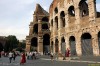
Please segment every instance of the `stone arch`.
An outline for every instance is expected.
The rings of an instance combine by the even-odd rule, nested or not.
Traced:
[[[99,55],[100,53],[100,30],[98,33],[98,41],[99,51]]]
[[[33,27],[33,33],[36,33],[37,35],[38,31],[38,24],[35,24]]]
[[[58,45],[59,43],[58,39],[56,37],[55,42],[55,53],[58,53],[59,47]]]
[[[89,11],[88,7],[87,0],[81,0],[79,3],[80,15],[83,17],[89,15]]]
[[[61,39],[61,53],[64,54],[65,54],[66,48],[65,38],[63,36]]]
[[[61,23],[61,27],[65,27],[65,12],[63,11],[61,11],[60,15]]]
[[[31,40],[31,51],[34,50],[36,50],[37,52],[38,41],[37,37],[33,37]]]
[[[87,33],[82,34],[81,37],[81,43],[82,51],[82,55],[85,56],[93,55],[93,51],[92,42],[92,35],[91,37],[90,33],[87,32]]]
[[[56,16],[55,19],[55,28],[58,29],[58,16]]]
[[[71,56],[76,56],[77,55],[76,52],[76,41],[74,36],[70,36],[69,40],[70,48]]]
[[[42,20],[42,22],[49,22],[49,21],[48,17],[43,17]]]
[[[51,25],[53,28],[53,18],[51,21]]]
[[[49,29],[48,26],[48,24],[42,24],[42,29]]]
[[[45,54],[49,52],[50,52],[50,35],[48,34],[44,34],[43,37],[43,53]]]
[[[58,12],[58,10],[57,6],[54,10],[55,14],[59,13]]]
[[[73,5],[71,5],[68,9],[68,14],[71,16],[75,16],[75,10]]]

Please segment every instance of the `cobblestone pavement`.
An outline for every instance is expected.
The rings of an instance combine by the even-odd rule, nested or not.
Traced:
[[[57,59],[55,59],[52,62],[51,59],[48,56],[42,56],[42,57],[39,57],[39,59],[36,60],[27,60],[27,62],[25,64],[22,65],[19,64],[20,63],[20,57],[17,57],[15,61],[12,61],[12,63],[9,63],[9,58],[5,57],[0,58],[0,66],[100,66],[99,59],[97,59],[98,61],[94,61],[94,60],[91,61],[89,60],[89,61],[87,60],[88,58],[87,59],[79,59],[79,60],[57,60]],[[92,58],[93,59],[93,58]],[[96,59],[95,60],[96,60]]]

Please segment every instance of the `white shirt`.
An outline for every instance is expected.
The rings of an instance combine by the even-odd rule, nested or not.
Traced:
[[[13,53],[11,51],[9,54],[9,57],[12,57],[13,55]]]

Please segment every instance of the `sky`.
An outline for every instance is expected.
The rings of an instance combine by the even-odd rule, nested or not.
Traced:
[[[45,10],[49,11],[49,7],[51,3],[53,0],[0,0],[0,36],[3,36],[14,35],[18,38],[16,39],[22,40],[26,38],[27,35],[28,37],[29,33],[29,25],[32,20],[33,22],[33,14],[37,3],[39,3]],[[97,11],[100,11],[100,7],[99,9],[100,5],[100,0],[97,0],[96,2],[97,4],[96,8],[97,6]]]

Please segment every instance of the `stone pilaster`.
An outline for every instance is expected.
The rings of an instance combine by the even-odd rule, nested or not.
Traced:
[[[42,25],[41,23],[43,22],[40,20],[38,20],[38,53],[39,51],[42,55],[43,53],[43,44],[42,31],[42,27],[41,29]]]
[[[99,56],[99,47],[98,42],[98,38],[97,34],[93,34],[92,37],[92,42],[93,52],[94,56]]]
[[[29,29],[29,35],[32,35],[33,33],[33,26],[31,24],[29,27],[30,31]]]
[[[81,43],[81,38],[78,36],[77,35],[76,42],[76,52],[78,56],[81,56],[82,54]]]
[[[89,20],[90,22],[95,20],[96,16],[97,16],[96,11],[96,4],[95,0],[90,0],[88,1],[89,13]]]
[[[27,38],[26,43],[26,51],[30,52],[28,51],[30,51],[31,43]]]

